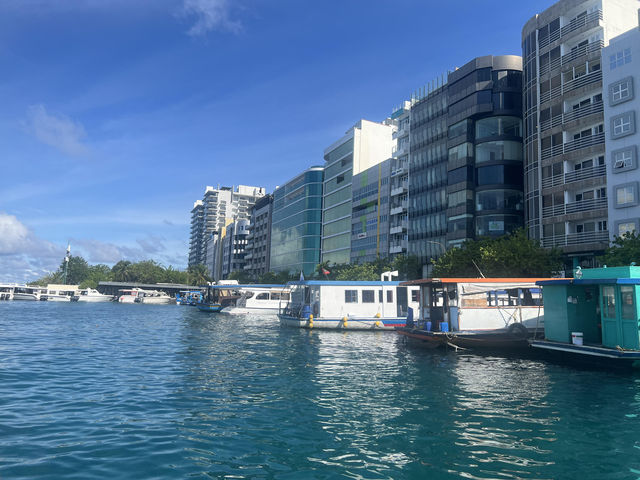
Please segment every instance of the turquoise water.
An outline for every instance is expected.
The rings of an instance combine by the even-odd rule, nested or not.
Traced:
[[[114,478],[397,479],[640,479],[640,376],[566,367],[540,361],[422,351],[406,345],[393,333],[305,331],[278,327],[277,321],[209,314],[190,307],[107,304],[55,304],[40,302],[0,302],[0,479],[65,478]]]

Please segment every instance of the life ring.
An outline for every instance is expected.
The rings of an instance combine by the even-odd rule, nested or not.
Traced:
[[[513,323],[508,327],[507,332],[510,336],[518,338],[524,339],[528,338],[529,332],[527,328],[521,323],[517,322],[518,323]]]

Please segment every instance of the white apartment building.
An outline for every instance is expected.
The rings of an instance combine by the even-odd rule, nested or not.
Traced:
[[[396,128],[392,135],[394,143],[392,151],[390,188],[389,237],[389,253],[392,257],[401,254],[407,254],[408,236],[407,232],[408,226],[408,185],[410,138],[410,116],[411,102],[405,101],[402,106],[395,110],[391,116]]]

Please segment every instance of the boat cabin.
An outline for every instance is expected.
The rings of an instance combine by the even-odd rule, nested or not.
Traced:
[[[640,267],[627,266],[623,267],[582,269],[576,270],[576,278],[541,281],[537,284],[542,286],[547,318],[544,329],[546,341],[576,345],[587,345],[626,350],[640,350],[640,316],[638,312],[638,304],[640,300]]]

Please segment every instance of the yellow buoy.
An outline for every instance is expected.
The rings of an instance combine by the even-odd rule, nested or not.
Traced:
[[[376,321],[375,324],[376,327],[380,327],[381,326],[381,322],[380,321]]]
[[[381,316],[379,312],[377,313],[376,313],[375,317],[378,318],[382,317]]]
[[[314,323],[313,320],[313,315],[309,315],[308,324],[309,328],[313,328]]]
[[[344,316],[342,320],[343,322],[343,326],[344,328],[348,327],[348,319],[345,315],[345,318]]]

